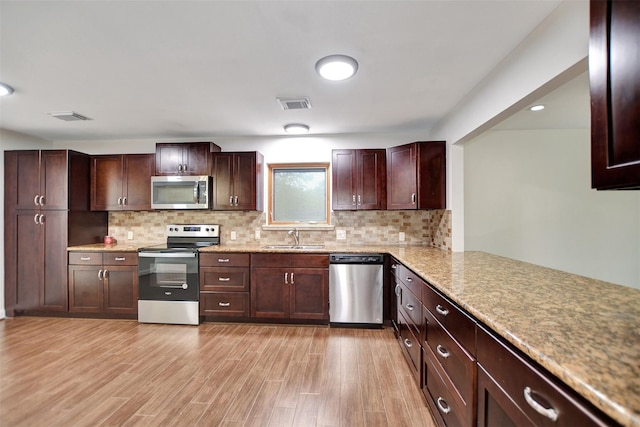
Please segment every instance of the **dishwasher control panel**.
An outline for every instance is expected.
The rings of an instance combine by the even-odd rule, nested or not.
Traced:
[[[384,255],[380,254],[363,254],[344,253],[340,254],[330,254],[330,264],[383,264],[384,260]]]

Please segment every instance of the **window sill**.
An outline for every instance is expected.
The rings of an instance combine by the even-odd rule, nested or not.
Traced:
[[[334,230],[335,226],[331,224],[312,224],[304,223],[298,224],[292,223],[292,224],[262,225],[262,230],[271,231],[276,231],[280,230],[287,231],[295,228],[302,231],[325,230]]]

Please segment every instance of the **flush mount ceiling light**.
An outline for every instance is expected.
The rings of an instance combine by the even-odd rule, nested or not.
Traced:
[[[284,129],[286,133],[291,134],[305,134],[309,132],[309,126],[303,124],[291,123],[293,124],[288,124],[284,126]]]
[[[11,95],[14,91],[14,89],[10,86],[4,83],[0,82],[0,96],[4,96]]]
[[[319,60],[316,64],[315,68],[319,75],[328,80],[337,81],[348,79],[354,75],[358,68],[358,63],[354,58],[344,55],[330,55]]]
[[[529,110],[534,111],[540,111],[545,109],[545,106],[543,105],[535,105],[529,108],[531,109]]]

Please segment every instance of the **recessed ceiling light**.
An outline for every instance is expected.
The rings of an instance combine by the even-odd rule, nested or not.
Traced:
[[[358,68],[358,63],[354,58],[344,55],[330,55],[319,60],[316,64],[316,70],[319,74],[319,75],[328,80],[337,81],[348,79],[354,75]]]
[[[0,83],[0,96],[2,96],[11,95],[14,91],[14,89],[10,86],[1,82]]]
[[[529,108],[531,109],[529,110],[534,111],[540,111],[545,109],[545,106],[543,105],[535,105]]]
[[[293,123],[292,124],[288,124],[284,126],[284,129],[286,133],[293,134],[305,134],[309,132],[309,126],[303,124],[299,124]]]

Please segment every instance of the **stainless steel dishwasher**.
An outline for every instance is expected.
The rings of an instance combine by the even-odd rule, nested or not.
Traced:
[[[383,271],[384,255],[380,254],[330,254],[329,279],[329,308],[330,324],[341,325],[383,326]]]

